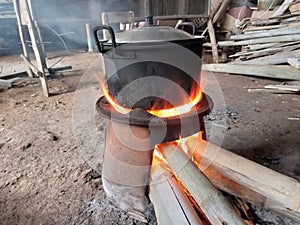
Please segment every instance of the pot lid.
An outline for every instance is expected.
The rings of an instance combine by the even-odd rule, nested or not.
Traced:
[[[187,40],[192,39],[195,37],[190,34],[182,30],[176,29],[172,27],[162,26],[150,26],[146,27],[142,27],[128,30],[117,34],[116,37],[116,42],[119,43],[136,43],[151,42],[172,41]]]

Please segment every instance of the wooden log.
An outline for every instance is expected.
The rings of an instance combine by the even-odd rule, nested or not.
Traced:
[[[163,225],[177,224],[194,225],[203,225],[204,223],[200,221],[200,220],[193,206],[187,197],[185,193],[181,187],[176,180],[174,176],[160,165],[156,165],[152,167],[151,174],[151,178],[150,189],[149,193],[150,199],[154,206],[156,216],[158,224]]]
[[[229,225],[241,224],[245,224],[243,220],[237,215],[232,206],[227,200],[210,182],[207,178],[196,166],[176,143],[171,143],[159,145],[158,147],[161,152],[176,175],[194,198],[203,213],[211,224],[218,225],[231,224]]]
[[[194,160],[198,163],[199,167],[204,173],[213,183],[217,187],[222,190],[246,200],[252,203],[273,211],[280,215],[287,217],[297,222],[300,222],[300,183],[294,179],[274,171],[256,163],[246,159],[222,148],[195,137],[189,137],[186,143],[189,150],[193,156]]]
[[[218,45],[222,47],[227,46],[240,46],[244,45],[261,44],[265,43],[282,42],[286,42],[299,41],[300,39],[300,34],[297,34],[293,35],[283,35],[279,36],[262,38],[254,39],[239,41],[224,41],[218,42]]]
[[[299,70],[295,69],[290,66],[277,66],[271,65],[265,66],[267,65],[260,65],[228,64],[203,64],[202,69],[208,71],[215,72],[219,72],[244,75],[260,77],[271,78],[289,80],[300,80],[300,75]]]

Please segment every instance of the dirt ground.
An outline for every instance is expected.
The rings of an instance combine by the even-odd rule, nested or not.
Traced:
[[[6,225],[21,224],[114,224],[142,224],[132,219],[111,204],[105,196],[101,181],[101,153],[104,147],[104,139],[105,123],[103,119],[97,117],[97,129],[94,135],[99,137],[97,147],[100,153],[91,149],[81,150],[82,143],[78,143],[78,135],[82,135],[79,140],[86,141],[89,128],[85,127],[87,134],[80,133],[81,129],[77,129],[76,125],[83,114],[73,112],[81,112],[76,98],[85,85],[91,86],[97,96],[100,88],[99,83],[92,81],[80,81],[81,86],[77,86],[82,76],[97,58],[97,54],[79,53],[66,56],[57,66],[65,66],[71,65],[74,69],[67,71],[59,72],[48,81],[52,96],[48,98],[43,97],[40,84],[38,79],[25,79],[14,83],[12,88],[0,87],[0,224]],[[226,130],[222,146],[227,149],[284,174],[300,180],[300,120],[300,96],[294,94],[254,93],[248,92],[248,88],[259,87],[270,84],[279,84],[283,81],[278,81],[242,76],[222,74],[214,74],[222,89],[226,105]],[[12,66],[19,61],[18,56],[0,56],[0,65]],[[268,220],[266,216],[265,222],[261,217],[261,224],[288,224],[284,219],[278,219]],[[152,225],[156,223],[150,208],[147,217]],[[217,112],[207,119],[212,123],[219,120]]]

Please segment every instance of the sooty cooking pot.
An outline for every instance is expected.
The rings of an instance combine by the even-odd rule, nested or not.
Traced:
[[[105,78],[108,91],[113,98],[122,106],[128,108],[160,109],[162,107],[167,108],[183,105],[187,100],[192,89],[199,85],[201,68],[202,45],[204,40],[203,36],[195,37],[182,30],[164,26],[149,26],[137,28],[125,31],[116,35],[113,29],[109,26],[102,25],[94,28],[94,35],[95,41],[100,53],[102,53],[105,67]],[[102,40],[102,30],[107,30],[110,35],[110,40]]]

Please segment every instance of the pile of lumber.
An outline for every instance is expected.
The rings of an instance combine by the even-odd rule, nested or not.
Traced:
[[[232,35],[227,41],[221,41],[217,43],[219,47],[223,47],[239,46],[241,50],[229,56],[229,57],[235,60],[229,64],[223,65],[210,65],[204,66],[205,70],[221,72],[236,73],[243,73],[247,75],[254,75],[280,79],[295,80],[300,80],[300,0],[285,0],[282,4],[273,10],[267,10],[253,11],[251,18],[247,18],[242,21],[244,27],[241,34]]]

